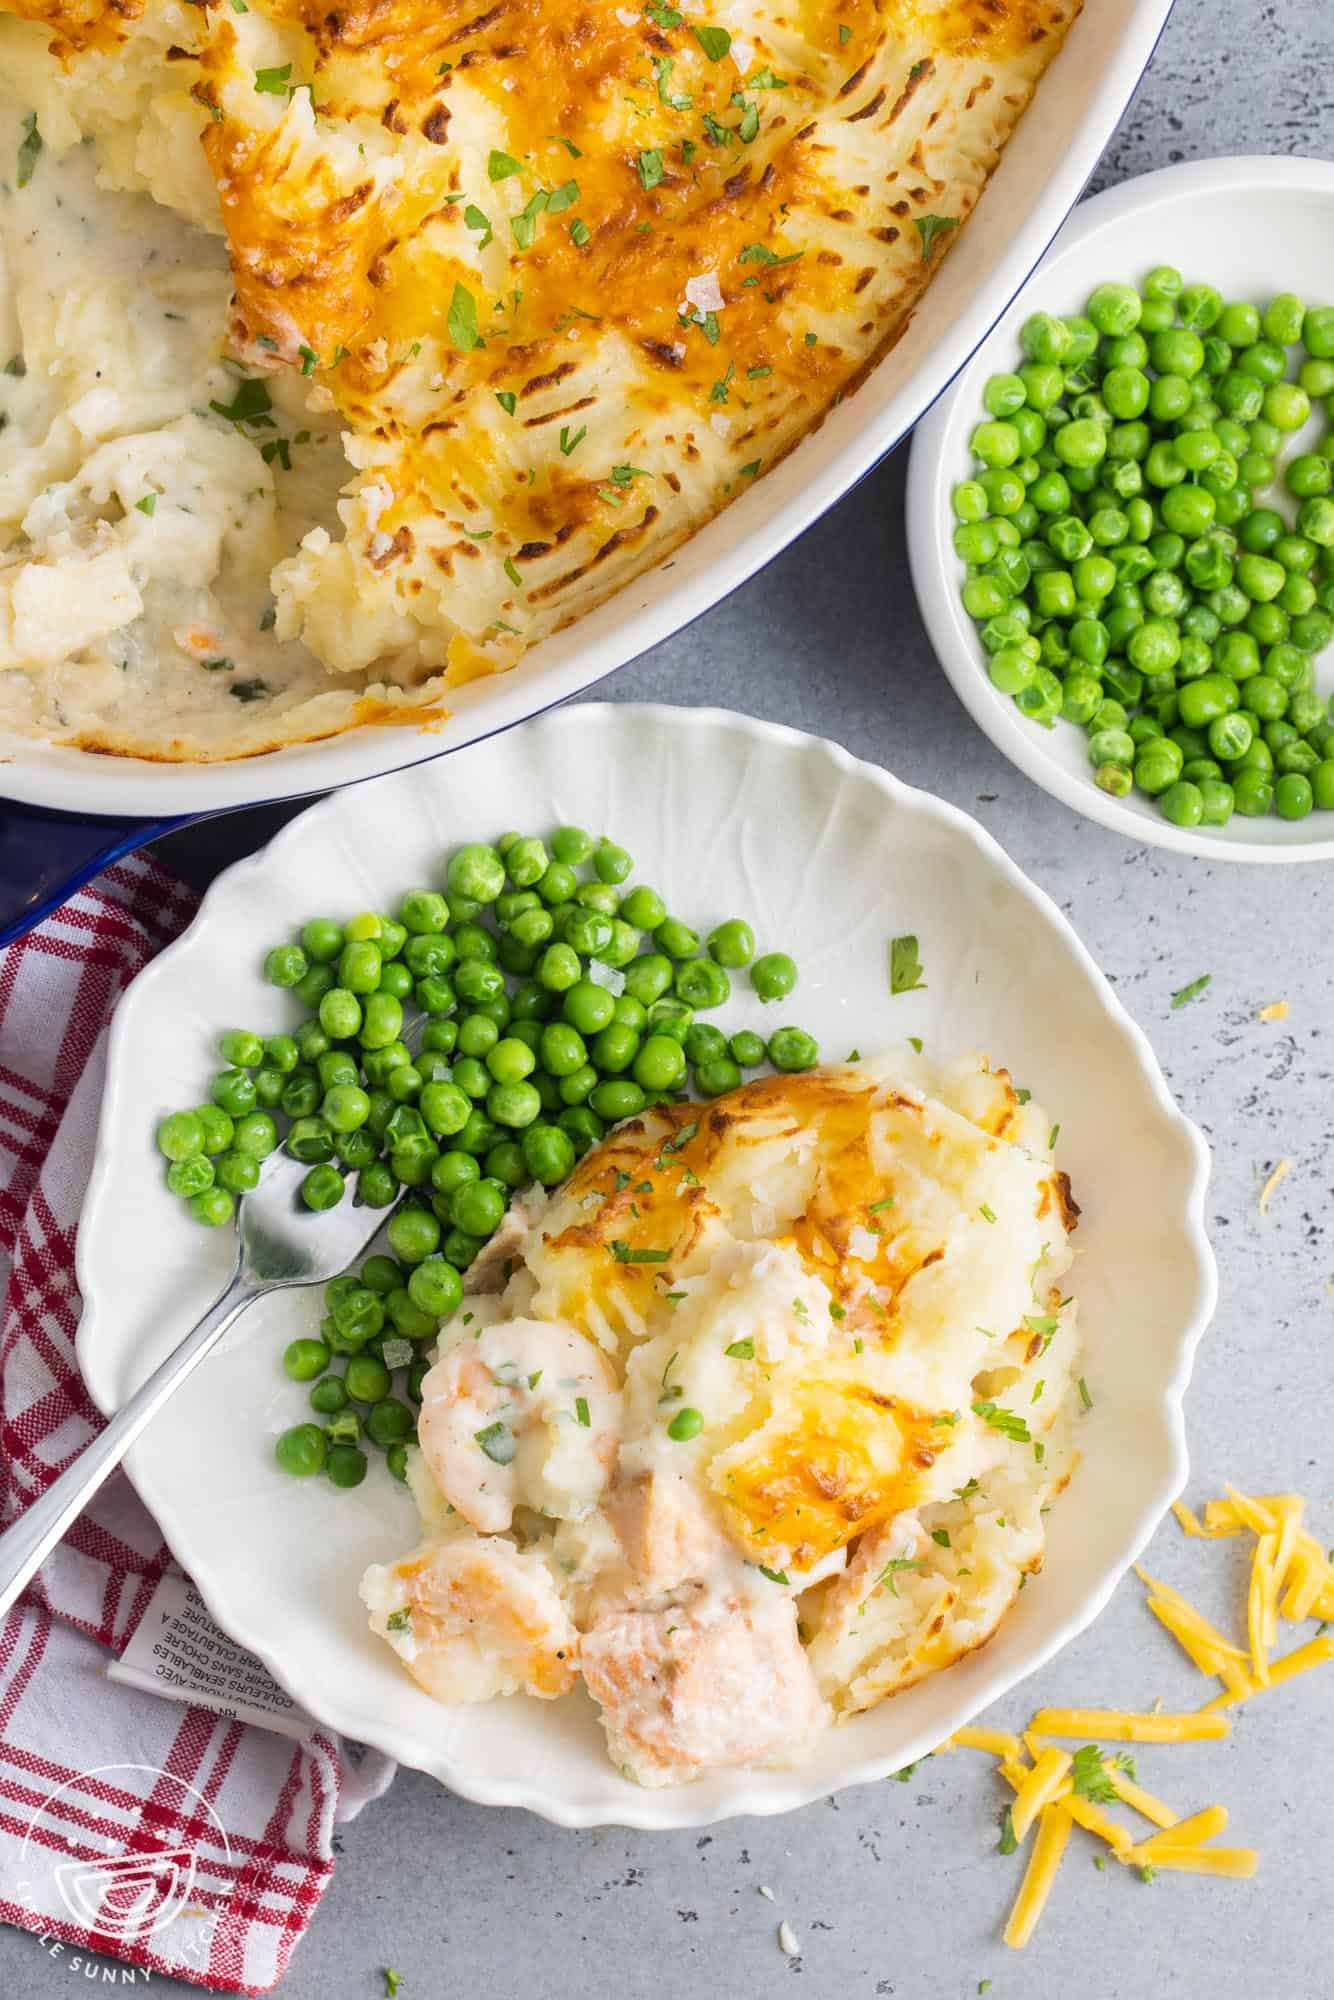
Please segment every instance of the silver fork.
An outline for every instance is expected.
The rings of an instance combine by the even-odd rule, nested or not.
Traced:
[[[269,1291],[323,1283],[347,1269],[383,1225],[390,1210],[357,1207],[348,1195],[333,1209],[315,1213],[300,1203],[298,1190],[308,1168],[282,1151],[271,1156],[256,1187],[239,1202],[236,1263],[229,1283],[201,1319],[108,1422],[105,1428],[0,1537],[0,1616],[7,1612],[45,1559],[156,1414],[254,1300]]]

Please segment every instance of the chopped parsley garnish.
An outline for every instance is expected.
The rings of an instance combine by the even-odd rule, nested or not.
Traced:
[[[664,176],[663,156],[659,149],[647,149],[639,153],[637,165],[638,174],[641,184],[645,191],[649,191],[660,184]]]
[[[722,405],[728,404],[730,394],[730,385],[734,375],[734,365],[730,360],[724,375],[713,383],[710,390],[710,402]]]
[[[522,575],[512,557],[506,557],[504,564],[505,575],[516,588],[523,588]]]
[[[502,1466],[510,1464],[515,1456],[516,1442],[513,1434],[503,1422],[497,1421],[474,1434],[475,1439],[486,1456],[495,1463]]]
[[[752,90],[773,89],[780,90],[788,87],[787,81],[777,76],[771,67],[765,66],[748,79],[745,87]]]
[[[568,426],[562,426],[559,437],[559,448],[562,455],[566,457],[570,456],[587,435],[587,425],[581,427],[576,431],[571,431]]]
[[[693,99],[686,93],[671,93],[669,86],[674,63],[670,57],[654,58],[652,66],[656,80],[659,101],[670,109],[684,111],[691,108]]]
[[[890,988],[892,996],[925,988],[918,948],[918,938],[914,935],[906,934],[890,940]]]
[[[922,243],[922,262],[929,262],[932,246],[937,236],[958,228],[958,218],[932,215],[915,218],[915,226],[919,233]]]
[[[573,205],[580,198],[580,189],[577,180],[571,179],[549,193],[546,197],[545,205],[548,213],[556,214]]]
[[[1018,1843],[1014,1828],[1011,1809],[1007,1807],[1004,1813],[1001,1825],[1001,1836],[999,1844],[999,1852],[1003,1855],[1009,1855],[1017,1850]]]
[[[830,1319],[840,1323],[846,1316],[846,1310],[837,1300],[830,1303],[829,1311]]]
[[[318,366],[318,355],[315,350],[305,345],[301,345],[298,350],[302,365],[301,372],[303,376],[309,376],[313,374]]]
[[[651,0],[645,10],[657,26],[666,30],[681,25],[684,18],[681,12],[660,0]]]
[[[234,662],[229,656],[218,656],[202,660],[201,665],[205,671],[214,672],[224,671],[229,672],[234,670]]]
[[[1082,1406],[1087,1411],[1093,1407],[1093,1402],[1085,1379],[1082,1375],[1078,1380],[1078,1389]]]
[[[1055,1316],[1024,1315],[1024,1324],[1048,1343],[1058,1329],[1059,1321]]]
[[[698,1120],[692,1120],[682,1127],[678,1134],[672,1139],[664,1142],[660,1149],[659,1158],[655,1164],[661,1169],[662,1156],[679,1152],[697,1135],[699,1127]]]
[[[1026,1421],[1021,1416],[990,1401],[979,1401],[971,1405],[974,1413],[984,1418],[989,1426],[1012,1441],[1023,1443],[1032,1442]]]
[[[508,415],[514,415],[517,404],[517,398],[514,392],[503,391],[495,393],[497,402]]]
[[[569,233],[572,241],[577,248],[585,247],[590,240],[591,232],[587,223],[581,218],[577,218],[569,225]]]
[[[852,33],[851,27],[845,23],[839,24],[839,38],[840,44],[845,45],[851,39]]]
[[[994,1224],[997,1220],[996,1212],[988,1204],[984,1203],[980,1205],[978,1212],[981,1218],[990,1224]]]
[[[1045,1378],[1040,1378],[1035,1384],[1030,1399],[1030,1403],[1033,1404],[1039,1401],[1045,1387]]]
[[[1133,1782],[1134,1776],[1133,1759],[1125,1755],[1119,1755],[1107,1762],[1095,1744],[1087,1744],[1074,1753],[1071,1770],[1071,1785],[1074,1793],[1094,1803],[1102,1804],[1115,1802],[1119,1795],[1111,1772],[1123,1769]]]
[[[747,368],[747,380],[757,380],[769,376],[772,372],[772,368],[768,365],[759,365]]]
[[[958,1489],[955,1489],[954,1496],[958,1501],[965,1501],[980,1491],[980,1482],[974,1477],[968,1480],[965,1485]]]
[[[520,162],[502,151],[492,149],[489,154],[487,168],[489,180],[493,183],[521,174],[523,170]]]
[[[952,1547],[949,1530],[943,1527],[931,1531],[931,1539],[938,1545],[947,1549]]]
[[[891,1194],[869,1205],[867,1212],[872,1215],[892,1206],[896,1199],[895,1195]],[[854,1053],[848,1060],[858,1059]]]
[[[789,1582],[788,1574],[784,1571],[772,1569],[762,1565],[757,1565],[761,1574],[769,1580],[777,1584],[786,1586]]]
[[[255,72],[254,87],[256,93],[263,94],[286,95],[290,93],[291,85],[292,64],[290,62],[280,67],[261,68]]]
[[[954,1427],[961,1419],[961,1413],[958,1409],[946,1412],[941,1412],[934,1416],[931,1421],[933,1427]]]
[[[888,1775],[891,1781],[906,1783],[910,1781],[918,1768],[919,1760],[911,1763]]]
[[[1028,1103],[1031,1099],[1031,1092],[1025,1088],[1019,1088],[1015,1090],[1016,1100],[1021,1106]]]
[[[27,373],[26,363],[22,354],[15,354],[4,364],[3,373],[7,376],[16,379],[24,379]]]
[[[579,1425],[586,1428],[591,1427],[591,1420],[588,1402],[585,1397],[579,1396],[576,1400],[575,1406],[576,1418]]]
[[[539,189],[531,198],[522,211],[511,219],[511,228],[516,246],[523,251],[531,248],[534,243],[538,217],[549,204],[550,198],[547,191]]]
[[[609,1247],[613,1257],[618,1263],[631,1264],[637,1263],[652,1264],[664,1263],[670,1260],[671,1249],[641,1248],[633,1246],[623,1239],[613,1239]]]
[[[752,262],[768,267],[780,266],[799,261],[804,255],[804,251],[797,251],[780,256],[761,242],[752,242],[744,247],[738,255],[738,261],[743,263]]]
[[[726,29],[710,26],[695,26],[692,30],[700,46],[710,61],[717,62],[722,60],[731,50],[731,35]]]
[[[748,102],[738,93],[733,96],[732,103],[742,106],[743,114],[737,128],[737,134],[743,144],[750,144],[757,137],[759,129],[759,113],[757,105]]]
[[[753,478],[758,475],[762,462],[760,458],[739,467],[741,477]]]
[[[469,204],[464,210],[463,216],[464,224],[469,230],[482,232],[477,246],[479,250],[486,248],[493,239],[493,231],[489,218],[476,204]]]
[[[1059,1122],[1052,1126],[1048,1135],[1048,1149],[1053,1151],[1060,1134],[1061,1127]]]
[[[636,477],[649,477],[653,476],[643,469],[634,467],[626,462],[612,467],[610,476],[614,484],[621,486],[629,486]]]
[[[149,492],[134,503],[136,510],[149,517],[154,516],[158,497],[157,493]]]
[[[1205,974],[1171,995],[1171,1005],[1173,1009],[1183,1006],[1199,996],[1211,983],[1212,974]]]
[[[272,692],[267,683],[260,679],[238,681],[231,683],[228,690],[232,697],[243,704],[248,704],[264,699]]]
[[[38,158],[43,150],[43,140],[39,130],[37,113],[33,112],[24,120],[22,137],[17,152],[17,166],[16,185],[20,190],[29,184]]]
[[[244,378],[238,385],[234,399],[229,406],[214,400],[208,405],[212,411],[239,428],[247,424],[260,428],[273,427],[272,404],[268,388],[262,378]]]
[[[382,1969],[385,1983],[385,1990],[386,2000],[394,2000],[403,1982],[402,1975],[392,1967],[386,1967]],[[237,5],[237,0],[232,0],[233,5]]]
[[[923,1047],[923,1042],[920,1037],[910,1036],[908,1038],[909,1045],[913,1048],[916,1053],[921,1054]]]
[[[447,318],[447,330],[452,343],[458,351],[467,353],[482,345],[482,337],[478,329],[476,301],[470,291],[460,283],[455,282]]]
[[[753,1337],[746,1337],[729,1344],[724,1350],[725,1356],[729,1358],[750,1360],[754,1358],[754,1342]]]
[[[538,1369],[529,1374],[527,1381],[528,1387],[530,1392],[536,1389],[542,1377],[543,1369]]]
[[[876,1579],[876,1587],[884,1585],[894,1597],[898,1595],[895,1578],[898,1573],[909,1571],[920,1571],[925,1568],[924,1558],[894,1558],[887,1562]]]
[[[411,1626],[411,1611],[407,1608],[400,1608],[389,1615],[386,1621],[386,1629],[391,1632],[400,1632],[409,1630]]]

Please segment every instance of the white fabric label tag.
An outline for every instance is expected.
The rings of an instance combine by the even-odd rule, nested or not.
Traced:
[[[175,1568],[166,1571],[124,1652],[105,1669],[111,1679],[300,1740],[308,1738],[320,1726],[280,1688],[260,1661],[229,1639],[216,1625],[191,1580]]]

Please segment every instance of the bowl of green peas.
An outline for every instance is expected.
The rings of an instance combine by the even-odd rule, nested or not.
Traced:
[[[1235,158],[1173,167],[1102,193],[1079,208],[1028,285],[915,435],[909,486],[910,558],[923,617],[946,674],[975,721],[1024,772],[1076,810],[1139,841],[1208,857],[1265,862],[1334,858],[1334,286],[1327,247],[1334,232],[1334,165],[1303,159]]]

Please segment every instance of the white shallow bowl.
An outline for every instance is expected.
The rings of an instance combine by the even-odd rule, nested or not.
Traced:
[[[158,1115],[201,1096],[219,1027],[242,1022],[271,1033],[290,1023],[292,1003],[258,977],[261,951],[311,914],[391,905],[407,886],[439,879],[444,852],[463,839],[575,819],[621,838],[672,906],[701,928],[745,911],[765,945],[791,949],[802,967],[795,1003],[765,1009],[736,982],[732,1025],[803,1021],[834,1059],[917,1035],[941,1055],[982,1048],[1006,1063],[1062,1124],[1060,1151],[1085,1211],[1076,1273],[1095,1408],[1081,1426],[1082,1464],[1052,1516],[1049,1562],[987,1649],[821,1741],[811,1762],[796,1771],[724,1774],[684,1789],[641,1792],[611,1768],[591,1703],[580,1693],[552,1706],[521,1698],[455,1711],[432,1703],[367,1629],[356,1587],[364,1564],[408,1549],[416,1536],[412,1504],[379,1465],[354,1493],[290,1480],[273,1464],[272,1437],[305,1414],[304,1397],[277,1366],[285,1342],[316,1327],[319,1293],[284,1293],[260,1303],[133,1450],[129,1472],[220,1623],[322,1721],[427,1771],[472,1800],[528,1807],[566,1825],[695,1826],[730,1814],[778,1812],[890,1772],[923,1753],[1050,1655],[1094,1616],[1183,1483],[1187,1469],[1181,1403],[1196,1341],[1212,1312],[1216,1277],[1201,1218],[1208,1157],[1199,1133],[1176,1111],[1150,1049],[1060,914],[972,820],[823,741],[718,712],[597,706],[567,710],[434,766],[398,774],[318,804],[213,886],[192,929],[136,980],[116,1014],[96,1167],[79,1232],[80,1365],[102,1409],[118,1406],[220,1289],[231,1243],[199,1230],[165,1191],[151,1136]],[[890,997],[887,942],[906,931],[918,935],[927,990]]]
[[[176,766],[15,741],[0,774],[0,797],[87,814],[150,816],[203,813],[320,791],[438,756],[553,706],[679,631],[764,566],[839,499],[901,440],[954,374],[1037,263],[1084,187],[1119,123],[1171,12],[1172,0],[1087,0],[1028,115],[1023,118],[978,206],[900,341],[807,439],[673,556],[631,583],[607,604],[534,648],[513,672],[472,682],[451,694],[452,719],[440,732],[367,726],[337,737],[229,764]]]
[[[1224,829],[1178,829],[1139,793],[1116,800],[1093,784],[1083,729],[1060,723],[1050,731],[1030,722],[990,683],[975,626],[959,600],[964,568],[952,548],[951,490],[973,470],[967,439],[982,413],[982,391],[989,375],[1015,366],[1020,325],[1031,312],[1078,313],[1095,284],[1113,278],[1137,283],[1157,263],[1175,264],[1187,278],[1215,283],[1227,297],[1264,302],[1281,290],[1295,290],[1313,303],[1334,298],[1334,165],[1311,159],[1243,156],[1171,167],[1113,188],[1077,208],[1046,258],[915,434],[908,486],[908,534],[912,573],[927,630],[946,674],[981,729],[1031,778],[1075,810],[1138,841],[1214,859],[1268,863],[1334,859],[1334,814],[1322,813],[1297,822],[1236,817]],[[1307,449],[1327,426],[1315,417],[1284,455]],[[1330,693],[1329,655],[1317,669],[1324,693]]]

